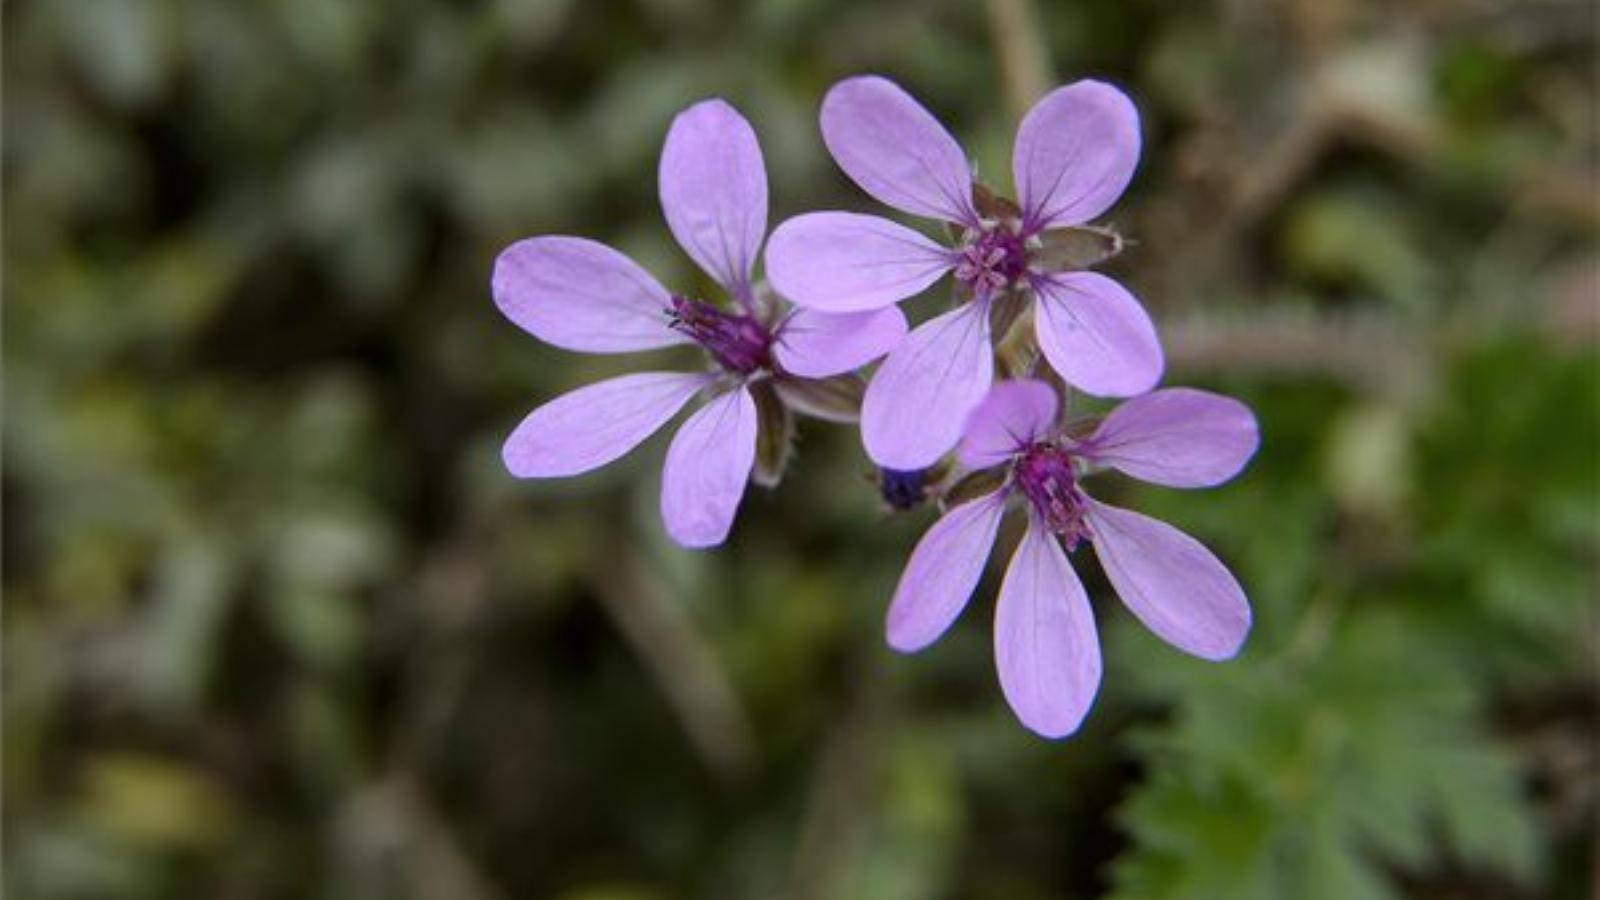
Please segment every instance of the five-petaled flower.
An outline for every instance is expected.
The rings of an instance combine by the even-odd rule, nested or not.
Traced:
[[[917,543],[899,583],[887,616],[887,640],[899,652],[916,652],[937,640],[957,618],[981,578],[1008,500],[1016,497],[1028,512],[1027,528],[1002,581],[994,621],[994,654],[1004,696],[1024,726],[1046,737],[1063,737],[1078,729],[1100,685],[1101,663],[1093,612],[1066,554],[1084,541],[1092,543],[1105,573],[1121,599],[1152,632],[1179,649],[1208,660],[1228,659],[1239,650],[1251,625],[1251,609],[1237,581],[1207,548],[1171,525],[1091,499],[1078,484],[1082,475],[1106,466],[1147,482],[1182,488],[1215,486],[1236,476],[1258,447],[1255,416],[1241,403],[1219,395],[1183,388],[1156,391],[1121,403],[1086,438],[1074,439],[1057,424],[1057,394],[1044,381],[1020,380],[996,384],[969,416],[958,450],[960,464],[971,470],[1003,469],[1005,480],[992,492],[949,509]]]
[[[835,161],[858,186],[881,202],[907,213],[943,220],[961,233],[956,247],[945,247],[911,229],[880,217],[842,212],[810,213],[788,220],[775,229],[767,253],[767,275],[777,290],[800,307],[839,313],[878,309],[918,294],[952,271],[963,303],[917,327],[888,357],[868,387],[861,415],[863,443],[875,463],[900,471],[928,467],[957,443],[967,414],[990,389],[994,368],[990,316],[994,303],[1034,299],[1037,343],[1049,363],[1068,383],[1093,395],[1122,397],[1143,393],[1158,383],[1164,362],[1152,322],[1136,299],[1117,282],[1064,261],[1053,236],[1092,220],[1113,205],[1132,177],[1140,152],[1139,116],[1129,98],[1109,84],[1086,80],[1059,88],[1041,99],[1022,120],[1013,149],[1013,173],[1019,205],[995,198],[976,185],[965,152],[935,118],[899,87],[878,76],[845,79],[829,90],[820,115],[823,138]]]
[[[731,295],[738,307],[731,311],[689,296],[670,293],[636,263],[603,244],[577,237],[543,236],[518,241],[499,255],[491,281],[495,303],[511,321],[551,345],[588,353],[622,353],[696,342],[711,357],[711,371],[639,373],[605,380],[559,397],[532,411],[505,441],[502,458],[512,474],[526,478],[563,477],[589,471],[619,458],[659,429],[694,396],[705,391],[710,400],[684,422],[667,449],[659,508],[669,535],[686,548],[715,546],[725,539],[755,464],[760,416],[752,390],[768,385],[800,412],[820,412],[805,405],[806,381],[849,372],[883,355],[905,335],[906,322],[898,310],[837,314],[801,309],[782,316],[760,297],[751,276],[765,236],[768,199],[764,161],[753,129],[723,100],[706,100],[678,114],[665,141],[659,167],[660,202],[671,232],[690,257]]]

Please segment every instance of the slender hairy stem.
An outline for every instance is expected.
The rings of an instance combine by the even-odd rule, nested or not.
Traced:
[[[1020,118],[1032,104],[1046,92],[1054,80],[1036,6],[1032,0],[987,0],[991,36],[1005,82],[1008,104],[1014,117]]]
[[[601,555],[591,570],[595,593],[606,612],[657,679],[688,734],[715,775],[729,784],[747,774],[753,759],[753,731],[734,690],[711,646],[684,611],[684,604],[644,570],[647,564],[635,548],[619,544]]]

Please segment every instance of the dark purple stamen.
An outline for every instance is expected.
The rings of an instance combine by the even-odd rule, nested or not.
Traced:
[[[898,470],[880,467],[879,476],[881,494],[885,502],[895,511],[905,511],[915,508],[927,499],[927,470]]]
[[[1052,444],[1036,443],[1024,450],[1014,467],[1014,479],[1041,519],[1050,530],[1063,538],[1069,552],[1081,541],[1090,538],[1085,519],[1087,500],[1077,487],[1072,458],[1066,451]]]
[[[706,349],[719,364],[734,374],[748,375],[762,368],[770,368],[770,348],[773,337],[764,325],[751,316],[727,313],[701,301],[673,294],[668,312],[670,327],[690,337]]]
[[[1016,282],[1026,269],[1026,251],[1023,239],[1004,224],[987,226],[969,243],[960,249],[954,277],[970,287],[976,296],[991,296]]]

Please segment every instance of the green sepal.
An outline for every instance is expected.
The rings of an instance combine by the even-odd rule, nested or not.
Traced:
[[[749,385],[748,389],[755,401],[758,417],[756,456],[752,479],[758,485],[769,488],[778,486],[792,456],[795,429],[793,417],[788,406],[779,396],[772,381],[766,380]]]
[[[774,380],[772,384],[777,394],[790,409],[809,416],[829,421],[848,424],[858,421],[866,382],[854,372],[822,379],[806,379],[783,377]]]

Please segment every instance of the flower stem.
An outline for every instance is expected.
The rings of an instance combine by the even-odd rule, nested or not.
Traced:
[[[1020,118],[1032,104],[1046,93],[1053,80],[1047,49],[1039,23],[1038,11],[1033,0],[988,0],[987,5],[991,36],[1005,83],[1008,104],[1014,116]]]

